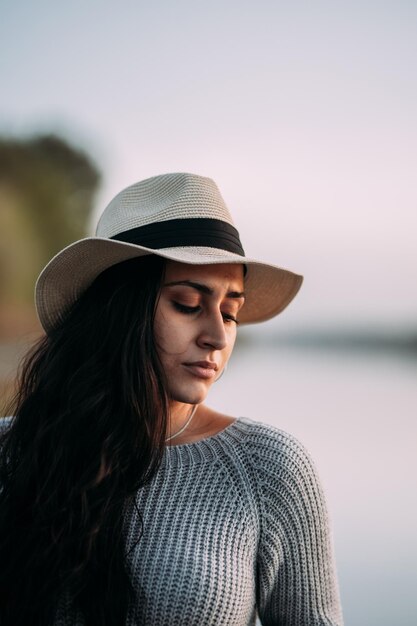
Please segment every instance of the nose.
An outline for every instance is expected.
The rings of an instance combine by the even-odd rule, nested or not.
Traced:
[[[228,340],[224,323],[223,316],[219,310],[218,312],[207,315],[202,321],[202,325],[197,342],[199,346],[205,348],[209,347],[213,349],[220,350],[224,349],[227,345]]]

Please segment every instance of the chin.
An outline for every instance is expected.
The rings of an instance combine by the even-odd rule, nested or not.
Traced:
[[[210,388],[206,386],[202,388],[198,389],[190,389],[189,385],[187,389],[174,389],[170,390],[170,394],[173,400],[179,402],[190,404],[199,404],[203,402],[206,398],[208,394]]]
[[[187,404],[194,405],[200,404],[204,402],[208,394],[207,393],[205,394],[197,394],[193,395],[189,394],[183,394],[172,397],[175,401]]]

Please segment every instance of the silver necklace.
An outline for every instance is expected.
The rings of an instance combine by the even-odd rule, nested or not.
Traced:
[[[169,441],[175,438],[184,432],[189,425],[197,409],[198,405],[197,404],[192,407],[192,408],[189,416],[186,422],[182,428],[173,435],[165,439],[165,442]]]

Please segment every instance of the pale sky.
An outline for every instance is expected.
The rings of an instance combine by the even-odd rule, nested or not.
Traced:
[[[53,130],[92,153],[105,177],[97,205],[97,212],[123,187],[146,177],[170,171],[188,171],[212,177],[217,182],[237,224],[246,253],[305,274],[303,290],[279,323],[304,325],[371,322],[396,328],[416,322],[417,312],[417,118],[417,3],[404,1],[298,2],[227,0],[133,1],[73,0],[69,2],[0,0],[0,133],[11,135]]]

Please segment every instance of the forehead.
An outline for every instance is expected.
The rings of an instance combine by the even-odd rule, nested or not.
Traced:
[[[244,278],[243,265],[239,264],[198,265],[190,265],[168,260],[166,264],[165,277],[165,282],[170,282],[187,280],[204,283],[211,286],[217,286],[225,285],[229,286],[233,284],[236,290],[243,291]]]

